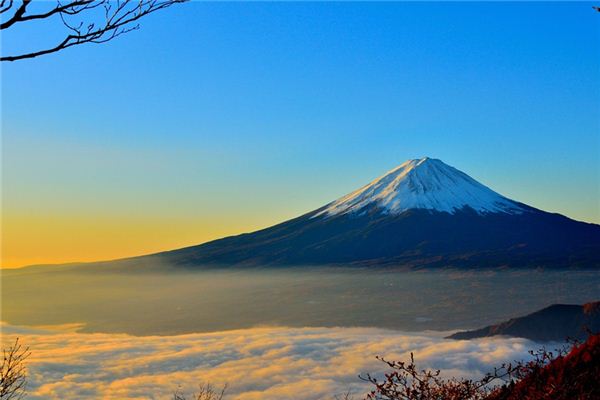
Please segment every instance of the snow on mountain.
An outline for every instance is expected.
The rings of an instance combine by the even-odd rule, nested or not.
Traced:
[[[363,187],[329,204],[315,216],[328,216],[359,212],[373,206],[381,208],[384,213],[399,214],[410,209],[423,209],[448,213],[452,214],[468,206],[479,214],[492,213],[520,214],[525,210],[523,206],[495,192],[464,173],[444,163],[439,159],[426,158],[409,160]]]

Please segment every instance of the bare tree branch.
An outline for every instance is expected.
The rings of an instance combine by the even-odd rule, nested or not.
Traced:
[[[21,6],[18,8],[10,19],[0,25],[0,30],[6,29],[7,28],[11,26],[17,22],[22,18],[26,11],[27,6],[28,6],[31,1],[32,0],[22,0]],[[12,3],[11,1],[11,5],[12,7]]]
[[[25,362],[30,354],[29,348],[22,345],[17,338],[12,346],[2,350],[3,356],[0,366],[0,400],[14,400],[19,399],[24,395],[27,376]]]
[[[32,0],[22,0],[21,4],[10,18],[0,25],[0,30],[5,30],[15,25],[30,21],[47,19],[58,15],[63,25],[69,32],[63,40],[51,47],[21,54],[0,57],[0,61],[14,61],[36,57],[56,52],[77,45],[85,43],[104,43],[129,32],[139,29],[138,20],[147,15],[175,4],[186,2],[187,0],[73,0],[65,4],[58,0],[55,7],[45,12],[34,14],[27,14],[27,7]],[[13,0],[1,0],[0,10],[9,10],[13,5]],[[99,14],[95,9],[98,8],[105,10]],[[72,21],[77,17],[81,18],[76,22]]]
[[[13,0],[0,0],[0,14],[1,14],[11,9],[13,5]]]
[[[9,27],[13,24],[19,22],[23,22],[32,20],[37,19],[43,19],[48,18],[57,13],[74,14],[83,11],[83,9],[79,10],[76,7],[89,4],[94,2],[94,0],[78,0],[65,5],[60,5],[52,9],[47,12],[39,14],[34,14],[25,16],[21,16],[18,20],[12,22],[11,25],[6,26],[6,24],[0,25],[0,30],[5,29]]]
[[[227,387],[225,384],[220,390],[215,388],[209,383],[204,384],[200,385],[198,393],[193,394],[189,400],[219,400],[223,400]],[[188,399],[178,388],[173,395],[173,400],[188,400]]]

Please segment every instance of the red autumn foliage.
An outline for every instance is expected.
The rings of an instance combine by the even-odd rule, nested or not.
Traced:
[[[519,362],[503,365],[479,380],[473,380],[454,378],[442,378],[439,370],[421,370],[417,368],[412,354],[409,362],[400,362],[383,360],[392,370],[385,374],[385,379],[380,380],[370,375],[362,378],[374,385],[374,389],[367,395],[366,400],[600,400],[600,334],[590,335],[586,342],[575,345],[568,351],[564,349],[553,352],[542,349],[536,352],[531,352],[533,359],[527,362]]]
[[[595,400],[600,399],[600,335],[591,335],[584,344],[576,345],[567,355],[560,355],[550,361],[547,365],[539,366],[532,365],[526,369],[527,373],[517,382],[498,389],[489,396],[486,400],[570,400],[574,399],[583,400]]]

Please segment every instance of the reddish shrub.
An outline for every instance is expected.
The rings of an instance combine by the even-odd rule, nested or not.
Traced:
[[[391,369],[382,381],[369,375],[363,378],[373,384],[374,388],[367,396],[367,400],[600,400],[600,335],[590,335],[586,342],[574,346],[569,350],[559,350],[553,353],[544,349],[530,353],[535,357],[530,361],[504,365],[479,380],[455,379],[443,379],[438,370],[420,370],[416,367],[412,353],[409,363],[383,360]]]
[[[574,346],[568,354],[559,356],[551,360],[548,364],[540,366],[525,364],[521,373],[522,377],[516,383],[510,384],[494,391],[486,400],[595,400],[600,399],[600,335],[592,335],[584,343]]]

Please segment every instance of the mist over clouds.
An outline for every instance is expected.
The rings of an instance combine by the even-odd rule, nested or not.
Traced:
[[[44,328],[31,329],[3,324],[3,343],[12,341],[17,336],[31,348],[32,355],[29,361],[29,399],[106,398],[133,399],[169,399],[178,387],[190,394],[202,383],[229,384],[227,399],[328,399],[349,389],[361,396],[369,387],[358,378],[359,374],[383,372],[383,365],[373,357],[379,354],[391,359],[406,359],[413,350],[419,367],[439,368],[452,375],[479,377],[502,362],[526,358],[528,350],[537,348],[538,344],[522,339],[500,338],[465,341],[444,340],[443,333],[406,333],[375,328],[297,328],[269,327],[172,336],[134,336],[125,334],[79,333],[76,325],[61,326],[59,330]]]

